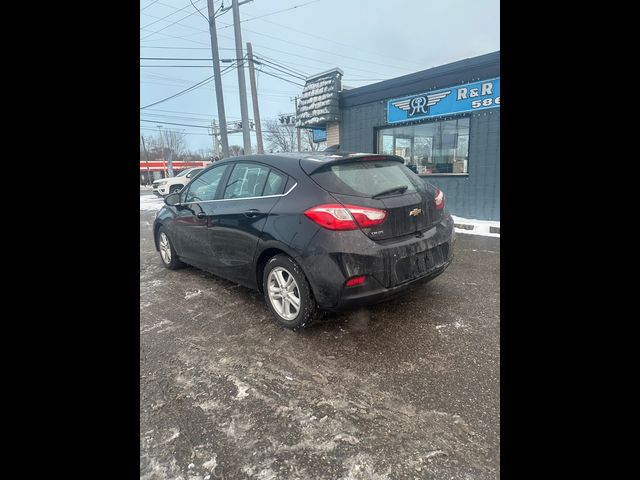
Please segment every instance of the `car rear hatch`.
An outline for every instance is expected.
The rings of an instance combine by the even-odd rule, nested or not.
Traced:
[[[442,211],[435,208],[434,200],[436,189],[422,181],[417,175],[404,165],[401,156],[369,155],[341,157],[318,166],[314,165],[305,169],[305,165],[301,163],[304,170],[310,170],[310,177],[342,204],[374,208],[386,211],[386,217],[381,224],[368,228],[361,228],[364,234],[376,241],[389,241],[425,231],[442,219]]]

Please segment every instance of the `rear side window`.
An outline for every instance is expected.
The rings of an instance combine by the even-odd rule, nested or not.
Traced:
[[[340,194],[369,197],[396,187],[407,186],[405,193],[414,192],[422,181],[418,176],[401,163],[393,161],[386,161],[362,161],[350,163],[345,163],[328,166],[313,173],[310,177],[327,191]]]
[[[249,163],[237,163],[230,176],[226,186],[223,198],[226,199],[255,197],[261,196],[270,169],[265,166]]]
[[[268,176],[264,189],[263,196],[282,194],[284,189],[284,185],[286,181],[287,177],[284,175],[274,170],[271,170]]]

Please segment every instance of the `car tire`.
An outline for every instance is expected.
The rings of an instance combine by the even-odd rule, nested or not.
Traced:
[[[169,194],[175,193],[181,190],[184,187],[181,185],[173,185],[175,186],[171,186],[169,190]]]
[[[183,267],[184,263],[179,260],[169,236],[163,226],[158,229],[158,244],[162,263],[167,268],[173,270]]]
[[[293,330],[298,330],[310,326],[319,316],[319,311],[309,284],[299,265],[290,257],[284,254],[280,254],[269,259],[265,266],[262,280],[265,299],[268,307],[278,323],[284,327]],[[293,280],[285,290],[286,302],[284,297],[277,290],[282,291],[282,281],[289,282],[289,275]],[[296,299],[299,303],[299,308],[295,307]],[[270,290],[271,286],[275,290]]]

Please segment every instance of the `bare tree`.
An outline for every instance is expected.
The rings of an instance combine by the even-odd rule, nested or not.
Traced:
[[[174,130],[165,130],[163,135],[164,147],[169,150],[169,154],[173,154],[174,158],[178,157],[185,152],[186,148],[185,134]]]
[[[296,129],[294,126],[284,125],[280,124],[277,120],[268,120],[264,122],[266,128],[263,131],[268,151],[272,153],[275,152],[291,152],[296,150]]]
[[[243,148],[237,145],[232,145],[230,146],[229,147],[229,154],[231,157],[235,156],[239,156],[244,154]]]

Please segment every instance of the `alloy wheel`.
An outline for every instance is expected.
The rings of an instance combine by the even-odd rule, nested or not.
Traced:
[[[168,238],[163,231],[160,235],[160,240],[159,244],[161,256],[166,265],[171,263],[171,247]]]
[[[281,318],[289,321],[294,320],[300,312],[301,300],[300,290],[293,276],[289,271],[282,267],[275,267],[269,274],[267,281],[268,295],[273,307]]]

